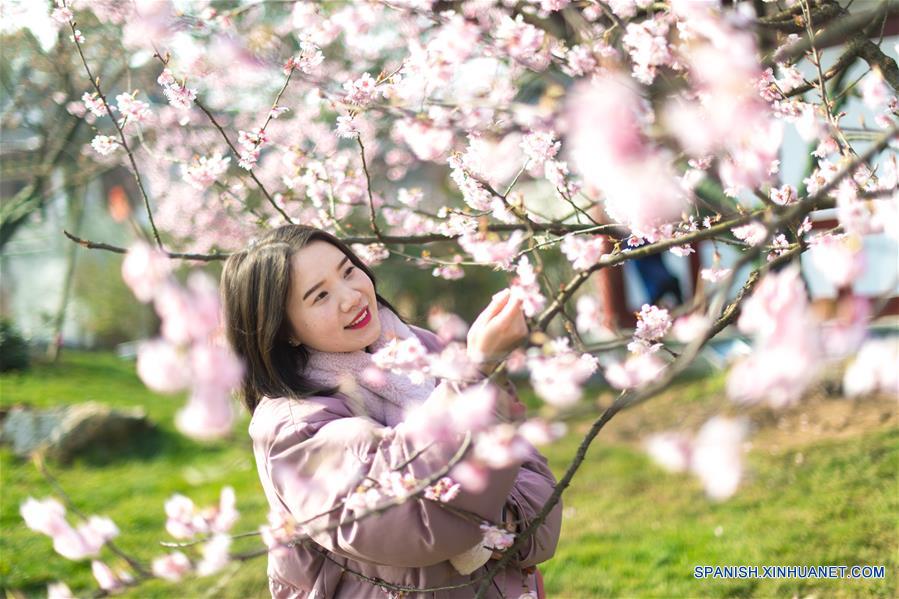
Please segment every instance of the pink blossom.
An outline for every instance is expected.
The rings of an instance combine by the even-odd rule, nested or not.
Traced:
[[[627,226],[639,237],[652,237],[658,227],[680,218],[685,206],[686,197],[665,154],[647,143],[642,130],[647,119],[644,99],[639,96],[630,79],[617,75],[605,75],[595,78],[591,84],[580,84],[572,92],[569,99],[571,152],[576,167],[586,182],[603,193],[606,211],[610,218]]]
[[[155,576],[171,582],[178,582],[190,571],[191,567],[190,559],[178,550],[165,556],[154,559],[152,563],[152,571]]]
[[[152,299],[171,274],[171,260],[162,252],[146,243],[139,241],[130,247],[122,264],[122,277],[139,301],[146,303]]]
[[[501,47],[513,58],[532,69],[537,70],[543,70],[549,65],[549,56],[544,47],[545,35],[544,31],[524,21],[523,16],[519,14],[515,19],[505,15],[500,22],[494,34],[497,44]]]
[[[82,96],[82,101],[85,108],[95,116],[99,117],[108,114],[106,107],[103,101],[96,92],[92,94],[85,92]]]
[[[288,552],[287,544],[294,537],[296,530],[296,523],[293,518],[289,513],[278,510],[271,510],[268,515],[268,523],[260,527],[261,538],[268,548],[270,553],[277,555],[286,555]]]
[[[611,335],[611,331],[603,324],[605,321],[605,313],[603,307],[597,298],[591,295],[584,295],[577,299],[576,308],[576,323],[577,329],[583,333],[591,334],[601,338]]]
[[[419,484],[414,475],[410,473],[403,474],[397,471],[386,471],[377,479],[381,490],[385,497],[398,498],[402,499],[407,497],[417,488]]]
[[[559,408],[571,407],[579,400],[582,394],[582,386],[597,369],[597,362],[595,357],[589,354],[577,354],[568,348],[566,344],[559,344],[559,349],[547,355],[535,353],[529,356],[528,365],[532,384],[536,393],[549,404]]]
[[[604,236],[594,236],[590,237],[571,235],[565,237],[560,245],[560,249],[571,262],[573,267],[577,270],[587,270],[599,263],[602,257],[606,253],[606,241]]]
[[[198,576],[206,576],[217,573],[225,567],[229,561],[230,557],[228,552],[231,544],[231,539],[228,535],[222,534],[215,534],[212,539],[203,545],[203,556],[201,560],[197,565],[196,569]]]
[[[345,115],[337,116],[336,123],[336,135],[341,138],[353,139],[359,137],[359,132],[356,121],[355,121],[353,116]]]
[[[742,477],[743,467],[742,446],[748,426],[745,420],[737,420],[716,416],[706,422],[700,430],[694,442],[691,463],[691,469],[700,479],[709,497],[717,501],[727,499],[735,493]]]
[[[455,265],[443,265],[434,268],[432,272],[433,276],[442,278],[448,280],[457,280],[463,278],[465,273],[461,266]]]
[[[855,358],[846,369],[843,379],[843,389],[845,394],[850,397],[870,394],[877,391],[896,397],[899,393],[899,371],[896,367],[899,362],[899,342],[894,338],[871,339],[863,345]]]
[[[449,503],[457,496],[462,486],[449,477],[443,477],[434,484],[425,489],[424,496],[427,499],[444,503]]]
[[[167,516],[166,529],[171,536],[178,539],[189,539],[199,532],[207,532],[208,528],[204,520],[196,516],[194,504],[190,498],[180,494],[175,494],[165,502],[164,507]]]
[[[412,337],[403,340],[393,339],[372,355],[372,360],[377,367],[399,374],[406,374],[414,384],[421,384],[424,379],[424,371],[428,366],[427,350],[417,337]]]
[[[863,77],[859,86],[864,104],[872,109],[878,109],[885,107],[892,95],[884,80],[883,76],[879,69],[875,67],[867,75]]]
[[[512,299],[517,298],[521,300],[524,314],[529,317],[533,317],[542,310],[546,302],[546,298],[542,293],[534,270],[526,256],[522,256],[519,261],[516,270],[517,277],[513,282],[511,289]]]
[[[791,185],[785,185],[780,188],[772,188],[770,192],[770,199],[775,203],[779,205],[787,205],[792,204],[798,201],[796,189]]]
[[[463,159],[458,154],[450,157],[449,162],[451,169],[451,177],[459,188],[463,195],[463,199],[473,210],[483,211],[491,209],[491,205],[492,195],[482,184],[469,174],[465,167]]]
[[[113,572],[107,565],[95,559],[92,563],[92,572],[100,587],[105,591],[114,591],[124,587],[123,583]]]
[[[432,121],[420,119],[406,119],[396,123],[395,129],[400,140],[404,141],[419,159],[425,161],[436,161],[445,156],[451,147],[453,139],[453,133],[451,129],[439,126]]]
[[[373,481],[365,480],[349,495],[345,498],[345,507],[349,510],[362,513],[369,511],[376,508],[382,503],[383,499],[381,491],[375,487]]]
[[[71,37],[70,35],[70,40],[79,44],[82,44],[87,40],[83,34],[80,30],[76,29]]]
[[[692,442],[684,435],[672,432],[667,432],[651,435],[644,443],[645,450],[654,461],[669,472],[685,472],[689,468],[692,451]]]
[[[119,125],[123,126],[128,122],[142,123],[148,120],[152,114],[149,108],[149,104],[135,98],[137,91],[130,93],[123,93],[116,96],[117,107],[121,115]]]
[[[519,426],[518,432],[524,440],[536,446],[545,445],[553,442],[561,438],[565,433],[567,428],[564,422],[548,422],[540,418],[533,418],[526,421]]]
[[[63,582],[56,582],[48,585],[47,592],[48,594],[47,599],[77,599],[68,586]]]
[[[659,67],[672,65],[674,59],[666,38],[669,27],[665,17],[656,17],[636,23],[632,22],[627,25],[622,41],[623,45],[628,51],[634,63],[633,72],[634,78],[643,83],[648,84],[652,83]]]
[[[536,164],[541,164],[555,157],[559,150],[561,143],[555,139],[554,134],[550,131],[535,131],[524,136],[521,142],[521,147],[528,159]]]
[[[437,334],[440,339],[445,343],[456,340],[465,340],[469,326],[461,317],[454,313],[446,311],[433,305],[429,310],[428,315],[428,327]]]
[[[505,468],[522,462],[530,453],[528,444],[518,435],[514,426],[510,424],[498,424],[488,429],[477,436],[475,440],[474,451],[474,456],[477,460],[491,468],[496,469]]]
[[[312,73],[316,67],[320,65],[324,60],[324,56],[320,50],[319,46],[312,41],[310,36],[304,35],[300,41],[300,52],[295,56],[290,58],[284,67],[285,74],[289,73],[292,69],[297,69],[304,73]]]
[[[745,301],[737,325],[742,332],[756,335],[763,340],[784,336],[805,320],[805,310],[808,304],[807,294],[798,267],[790,266],[781,271],[767,274],[758,285],[750,298]]]
[[[863,249],[861,239],[855,236],[830,234],[823,234],[811,239],[810,258],[820,272],[833,284],[838,288],[848,287],[863,273],[865,265]]]
[[[224,437],[232,431],[235,416],[229,391],[218,387],[199,387],[195,386],[187,403],[176,415],[175,424],[179,431],[188,436],[200,440],[207,440]]]
[[[376,266],[388,258],[390,253],[385,245],[378,243],[365,245],[361,244],[352,244],[352,248],[355,254],[368,266]]]
[[[625,362],[615,362],[606,367],[604,375],[609,384],[618,389],[631,389],[640,387],[656,379],[665,367],[665,363],[654,353],[649,352],[630,355]]]
[[[91,145],[96,152],[102,156],[107,156],[119,148],[119,142],[114,137],[103,135],[97,135],[91,140]]]
[[[752,246],[756,246],[764,243],[768,236],[768,231],[764,225],[756,221],[753,221],[745,225],[735,227],[731,230],[735,237],[747,243]]]
[[[453,479],[459,482],[462,488],[472,493],[481,493],[486,487],[491,471],[485,466],[470,460],[464,460],[454,466],[450,473]]]
[[[378,94],[377,81],[373,79],[369,73],[364,73],[361,77],[355,80],[346,82],[343,86],[346,93],[346,101],[351,104],[362,106],[366,106],[376,99]]]
[[[155,392],[168,394],[178,392],[184,389],[190,384],[191,370],[183,353],[174,345],[162,339],[140,343],[137,358],[137,373],[144,384]]]
[[[194,188],[201,191],[213,185],[220,176],[226,172],[230,161],[230,157],[223,157],[219,152],[209,157],[205,156],[194,157],[193,161],[188,165],[182,165],[181,168],[182,175],[185,181]]]
[[[165,68],[156,81],[163,87],[163,92],[170,104],[174,107],[181,110],[189,110],[192,106],[197,94],[196,90],[188,87],[177,81],[169,69]]]
[[[514,543],[515,535],[505,530],[485,522],[480,525],[483,535],[483,543],[485,547],[495,550],[502,550],[508,548]]]
[[[682,343],[690,343],[708,331],[710,324],[709,320],[705,315],[698,313],[693,313],[679,318],[674,322],[672,328],[672,333],[675,339]]]
[[[56,535],[69,527],[65,519],[66,508],[55,499],[50,498],[39,500],[29,497],[20,507],[20,513],[28,528],[52,537]]]
[[[657,307],[644,304],[637,316],[637,323],[634,337],[646,341],[652,341],[663,338],[671,328],[671,321],[669,313],[667,309]]]
[[[62,24],[66,24],[74,20],[74,14],[68,7],[62,6],[57,8],[52,11],[51,16],[56,22]]]
[[[186,290],[170,283],[161,286],[154,298],[154,306],[162,321],[162,336],[176,345],[193,341],[205,341],[219,329],[220,304],[217,286],[211,277],[197,270],[189,275]]]
[[[486,264],[495,264],[505,269],[509,269],[518,252],[518,247],[525,237],[522,231],[516,230],[505,240],[501,240],[493,234],[475,234],[467,233],[458,238],[458,242],[461,248],[471,255],[475,262]]]
[[[236,522],[239,517],[239,513],[236,508],[236,496],[233,488],[229,486],[224,486],[221,491],[218,509],[213,511],[210,520],[210,528],[213,532],[222,533],[228,532]]]

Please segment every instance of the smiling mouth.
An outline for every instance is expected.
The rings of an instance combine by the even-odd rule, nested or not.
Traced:
[[[371,315],[368,307],[365,307],[350,324],[345,327],[345,329],[358,329],[362,328],[368,324],[371,319]]]

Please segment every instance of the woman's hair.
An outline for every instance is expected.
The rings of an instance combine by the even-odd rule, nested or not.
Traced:
[[[378,302],[397,312],[391,305],[378,294],[374,273],[343,242],[325,231],[302,225],[286,225],[268,232],[249,248],[231,255],[225,263],[221,283],[227,337],[233,349],[243,360],[246,368],[242,386],[242,398],[251,414],[263,396],[300,398],[315,395],[333,395],[337,388],[321,388],[303,376],[309,356],[308,349],[303,346],[296,347],[289,344],[290,324],[287,315],[287,304],[291,287],[292,259],[295,253],[313,241],[319,240],[332,244],[347,256],[351,262],[371,279]]]

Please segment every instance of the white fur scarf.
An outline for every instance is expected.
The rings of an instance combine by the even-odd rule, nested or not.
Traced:
[[[380,336],[370,347],[372,353],[361,350],[350,352],[322,352],[311,350],[304,375],[318,385],[339,387],[341,392],[359,403],[365,415],[387,426],[395,426],[403,420],[406,410],[425,401],[435,389],[436,381],[432,378],[427,378],[419,385],[414,384],[406,375],[377,370],[372,359],[372,354],[385,346],[393,339],[403,340],[415,336],[414,332],[387,307],[379,304],[378,313],[381,326]]]

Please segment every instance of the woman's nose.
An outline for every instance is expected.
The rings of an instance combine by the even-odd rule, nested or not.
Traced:
[[[360,306],[362,294],[360,291],[352,288],[346,288],[342,294],[341,303],[341,310],[345,312],[349,311]]]

